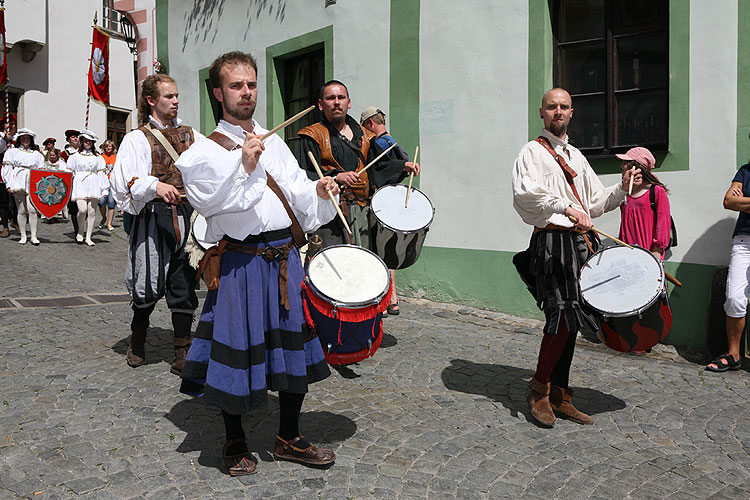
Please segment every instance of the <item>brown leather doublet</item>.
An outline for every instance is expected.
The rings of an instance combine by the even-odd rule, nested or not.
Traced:
[[[175,165],[171,156],[145,124],[138,128],[142,131],[149,142],[151,148],[152,168],[151,175],[156,177],[161,182],[172,185],[178,189],[181,194],[185,194],[184,186],[180,171]],[[187,150],[194,141],[193,128],[182,125],[175,128],[168,128],[160,130],[166,139],[174,148],[177,153],[180,154]]]
[[[330,132],[328,128],[321,123],[315,123],[300,130],[297,134],[307,136],[311,138],[319,145],[321,160],[321,167],[323,171],[337,170],[348,171],[337,162],[332,153]],[[370,195],[370,185],[368,173],[366,172],[360,176],[361,181],[353,186],[341,186],[342,190],[342,196],[347,199],[351,198],[363,207],[367,205]],[[360,149],[361,157],[356,169],[353,171],[358,172],[365,167],[362,158],[366,159],[370,148],[370,141],[375,135],[363,128],[363,132],[362,143]]]

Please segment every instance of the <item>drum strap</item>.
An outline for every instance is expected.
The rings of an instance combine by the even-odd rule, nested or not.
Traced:
[[[278,197],[285,209],[292,223],[290,229],[295,246],[299,249],[307,243],[304,233],[298,220],[281,189],[273,177],[267,171],[266,173],[268,186]],[[208,137],[220,146],[230,151],[239,148],[237,144],[225,135],[214,130]]]
[[[573,180],[578,175],[567,163],[565,159],[561,155],[557,154],[548,139],[543,136],[539,136],[536,141],[546,149],[551,154],[563,171],[565,178],[575,197],[584,211],[588,213],[586,206],[583,203],[579,195]],[[586,233],[581,233],[589,249],[594,253],[593,247]],[[563,229],[570,230],[573,228],[562,227],[551,224],[542,229]],[[598,239],[598,235],[594,237]]]

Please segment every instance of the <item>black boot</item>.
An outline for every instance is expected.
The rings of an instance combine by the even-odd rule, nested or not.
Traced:
[[[148,327],[148,323],[143,324],[131,324],[131,338],[129,347],[126,355],[128,365],[132,367],[137,367],[143,365],[145,358],[145,343]]]

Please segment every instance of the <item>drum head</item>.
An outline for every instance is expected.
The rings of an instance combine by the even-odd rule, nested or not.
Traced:
[[[384,225],[399,232],[411,232],[423,229],[430,225],[435,211],[430,201],[422,192],[415,188],[412,189],[409,199],[408,207],[404,207],[408,186],[399,184],[381,187],[373,196],[371,203],[372,214]]]
[[[192,231],[195,238],[199,245],[205,250],[206,250],[217,244],[217,242],[210,242],[206,240],[207,226],[207,221],[202,215],[198,214],[193,222],[192,227]]]
[[[388,291],[390,284],[390,275],[388,269],[380,258],[372,252],[361,247],[346,245],[335,245],[322,250],[315,254],[308,264],[307,279],[316,295],[332,304],[349,308],[367,307],[379,303]]]
[[[589,306],[607,316],[616,317],[624,317],[645,309],[655,302],[664,290],[664,273],[662,263],[651,253],[640,247],[629,248],[624,246],[615,246],[606,248],[590,257],[581,270],[579,281],[583,299]]]

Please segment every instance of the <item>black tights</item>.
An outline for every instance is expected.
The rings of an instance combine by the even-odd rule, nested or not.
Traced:
[[[172,312],[171,317],[175,338],[190,338],[193,315],[189,313],[176,312]],[[141,308],[133,307],[134,315],[133,313],[132,325],[148,325],[150,316],[155,308],[155,304],[149,305],[151,306]]]
[[[279,391],[279,403],[280,409],[279,426],[279,430],[278,434],[283,440],[288,441],[300,435],[299,430],[299,417],[305,394],[299,394],[283,391]],[[237,454],[246,451],[246,446],[245,442],[246,438],[241,421],[241,415],[231,414],[222,411],[222,415],[225,427],[226,441],[240,441],[240,443],[232,444],[227,452],[229,454]],[[296,446],[306,448],[306,443],[298,442]]]

